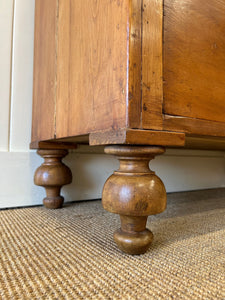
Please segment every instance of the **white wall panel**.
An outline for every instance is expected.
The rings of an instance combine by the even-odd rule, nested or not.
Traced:
[[[32,102],[33,62],[34,24],[34,12],[35,0],[15,0],[14,15],[14,21],[12,59],[12,77],[11,110],[10,146],[10,151],[28,151],[31,135]]]
[[[184,156],[179,154],[175,156],[164,156],[158,157],[151,162],[152,169],[156,170],[158,175],[163,181],[166,187],[167,192],[173,192],[193,190],[214,188],[217,187],[225,187],[225,165],[224,156],[204,156],[204,153],[200,156]]]
[[[11,55],[12,33],[13,11],[13,0],[0,0],[0,103],[1,107],[0,112],[0,151],[8,151],[9,135],[9,123],[10,101],[10,85],[11,63]]]
[[[44,195],[44,189],[41,189],[33,184],[33,175],[37,165],[41,163],[41,159],[33,152],[29,152],[19,153],[8,152],[2,153],[0,151],[0,163],[1,167],[0,180],[0,208],[24,206],[38,204]]]

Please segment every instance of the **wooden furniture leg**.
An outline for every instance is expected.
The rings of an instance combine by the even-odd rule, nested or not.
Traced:
[[[47,197],[43,198],[43,203],[45,207],[53,209],[61,208],[65,199],[60,195],[61,186],[72,183],[72,174],[70,170],[66,165],[62,163],[61,159],[68,154],[68,150],[38,150],[37,152],[40,156],[44,158],[44,162],[36,171],[34,177],[34,183],[39,186],[43,186],[45,188]]]
[[[166,207],[166,191],[163,182],[156,176],[154,172],[149,169],[149,161],[157,155],[164,153],[164,148],[151,146],[108,146],[104,149],[106,153],[117,156],[120,162],[120,166],[119,170],[109,177],[104,186],[102,198],[103,206],[106,210],[120,215],[121,223],[121,228],[114,233],[114,239],[121,251],[131,254],[142,254],[148,249],[153,239],[153,235],[151,231],[146,228],[146,224],[148,215],[158,214],[164,211]]]

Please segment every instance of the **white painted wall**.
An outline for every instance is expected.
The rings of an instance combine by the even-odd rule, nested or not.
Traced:
[[[0,113],[0,151],[7,151],[9,142],[9,123],[10,101],[10,89],[11,79],[10,81],[11,73],[11,57],[12,37],[13,15],[13,0],[0,0],[0,102],[1,106]]]
[[[44,196],[44,189],[33,185],[33,175],[36,168],[41,164],[42,160],[35,152],[29,150],[29,146],[31,131],[32,97],[33,48],[34,16],[34,0],[0,0],[0,101],[1,105],[0,116],[0,208],[41,204]],[[159,157],[152,162],[152,167],[165,183],[168,192],[221,187],[225,186],[224,152],[177,150],[168,150],[165,156]],[[64,162],[72,168],[74,178],[72,184],[63,188],[63,194],[67,201],[101,198],[102,187],[106,179],[119,164],[113,157],[102,154],[89,154],[89,150],[85,148],[86,153],[81,154],[79,149],[70,153]]]

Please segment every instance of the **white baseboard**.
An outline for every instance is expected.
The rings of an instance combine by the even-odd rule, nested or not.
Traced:
[[[171,192],[224,187],[225,182],[224,153],[222,152],[203,151],[169,150],[166,155],[157,158],[151,163],[151,167],[160,177],[166,186],[167,192]],[[0,163],[1,167],[0,180],[0,208],[25,206],[42,204],[42,200],[45,194],[44,189],[33,184],[33,175],[36,168],[44,161],[33,151],[31,152],[0,152]],[[73,173],[73,183],[63,188],[62,193],[67,201],[96,199],[101,198],[102,187],[105,181],[118,166],[118,161],[113,157],[102,154],[92,154],[70,153],[64,161],[71,169]]]

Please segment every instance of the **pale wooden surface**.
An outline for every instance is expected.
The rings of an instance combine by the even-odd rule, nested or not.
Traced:
[[[51,0],[46,1],[40,0],[36,0],[35,13],[35,30],[34,53],[34,70],[33,93],[32,141],[51,139],[55,138],[55,128],[54,123],[56,78],[57,73],[56,64],[56,42],[57,24],[56,20],[57,12],[57,0]]]
[[[141,118],[142,108],[142,84],[141,80],[142,68],[142,12],[141,1],[137,0],[131,0],[130,5],[130,9],[129,16],[130,20],[129,25],[129,65],[128,90],[129,88],[128,95],[128,127],[135,128],[141,128],[142,122]]]
[[[51,150],[62,149],[76,149],[77,147],[77,145],[73,142],[74,143],[62,142],[58,142],[60,141],[55,142],[49,141],[51,142],[43,141],[39,141],[41,142],[36,142],[30,143],[30,149],[47,149]]]
[[[38,0],[37,5],[36,32],[37,40],[44,35],[44,45],[35,43],[36,55],[35,66],[36,88],[34,93],[33,142],[52,139],[54,134],[57,139],[87,134],[94,131],[107,130],[115,130],[126,127],[135,128],[152,128],[161,129],[162,125],[162,1],[155,0],[152,2],[145,0],[143,4],[138,0],[114,1],[64,1],[52,0],[47,4]],[[37,64],[42,58],[46,61],[49,56],[53,69],[47,69],[42,65]],[[40,9],[45,9],[45,4],[48,10],[51,5],[52,9],[49,22],[48,14],[40,16]],[[50,23],[51,27],[45,32],[46,23]],[[49,79],[53,83],[54,78],[54,87],[48,85]],[[46,105],[42,99],[45,94]]]
[[[174,146],[184,146],[184,134],[215,136],[225,136],[225,103],[224,99],[225,57],[225,23],[222,17],[225,7],[224,2],[217,0],[203,2],[203,0],[165,1],[164,10],[162,0],[93,1],[86,0],[78,1],[51,0],[47,2],[36,0],[36,21],[33,122],[32,142],[31,147],[39,145],[41,141],[53,141],[86,143],[90,140],[90,145],[117,144],[130,144]],[[164,43],[164,62],[162,59],[163,41]],[[164,65],[164,87],[163,84],[163,63]]]
[[[185,0],[181,1],[171,0],[165,0],[164,10],[164,78],[165,82],[164,87],[164,111],[166,114],[183,116],[221,122],[225,122],[225,17],[225,2],[220,0]]]
[[[73,0],[69,1],[59,1],[58,48],[57,96],[56,105],[56,136],[59,138],[84,134],[94,131],[109,128],[116,129],[126,126],[127,73],[128,63],[127,51],[128,45],[129,1],[108,1]]]
[[[225,123],[220,122],[216,122],[198,119],[185,117],[173,116],[168,115],[164,115],[164,129],[167,130],[173,131],[184,132],[188,134],[197,135],[202,135],[218,137],[225,137]],[[224,116],[225,116],[225,112],[221,112]]]
[[[117,131],[110,131],[90,133],[89,140],[90,145],[113,144],[124,144],[143,145],[147,145],[170,146],[184,146],[185,142],[185,135],[182,133],[173,132],[165,131],[143,130],[122,129]]]
[[[150,128],[160,130],[163,128],[162,108],[163,100],[163,75],[162,64],[163,28],[162,30],[163,22],[163,0],[143,0],[143,17],[142,24],[143,28],[142,45],[142,128],[146,129]]]

